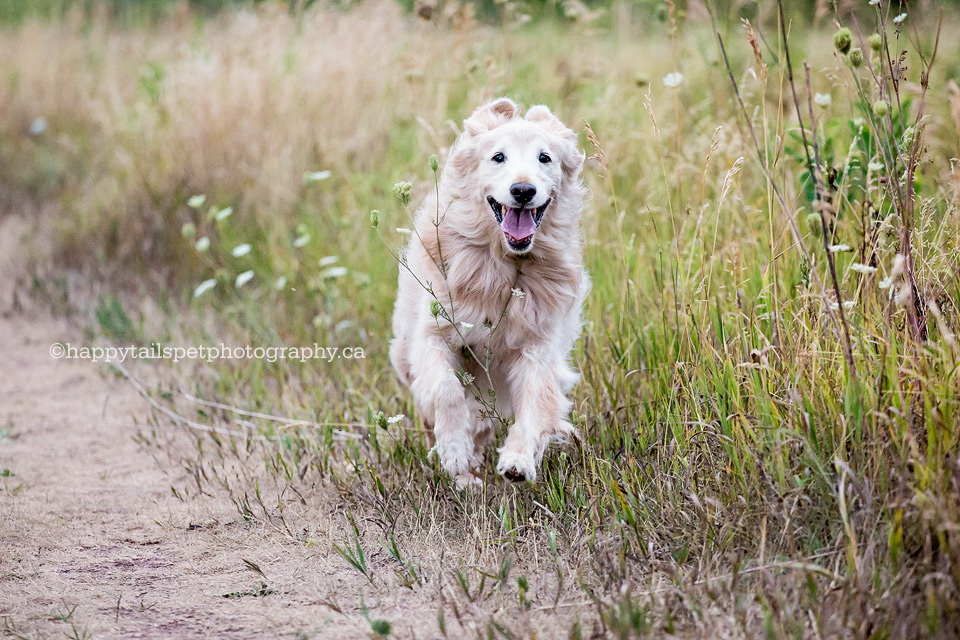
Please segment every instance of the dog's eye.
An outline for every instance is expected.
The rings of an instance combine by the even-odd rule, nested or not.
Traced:
[[[502,152],[498,152],[492,157],[492,161],[493,161],[497,163],[502,163],[505,161],[505,157],[503,153]]]
[[[551,157],[547,154],[542,152],[539,156],[539,161],[544,164],[550,163],[552,161]]]

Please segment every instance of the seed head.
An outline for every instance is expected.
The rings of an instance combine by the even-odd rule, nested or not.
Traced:
[[[373,229],[377,229],[379,225],[380,219],[380,214],[379,210],[375,209],[370,212],[370,224]]]
[[[850,49],[852,41],[852,35],[849,28],[844,27],[840,29],[835,33],[833,38],[836,49],[843,54],[847,54]]]
[[[883,117],[887,115],[889,108],[889,104],[884,100],[879,100],[873,103],[873,111],[875,115],[879,117]]]
[[[387,429],[388,423],[387,419],[383,411],[379,411],[374,417],[374,424],[379,427],[383,429]]]
[[[437,299],[432,299],[430,305],[430,312],[433,318],[437,318],[440,314],[442,310],[442,305]]]
[[[911,126],[906,129],[903,133],[903,146],[908,149],[912,144],[914,140],[916,133],[915,127]]]
[[[181,230],[182,237],[189,240],[194,238],[196,234],[196,229],[193,223],[188,222],[182,225]]]
[[[816,237],[820,237],[822,233],[822,222],[819,214],[815,213],[811,213],[806,216],[806,224],[809,232]]]
[[[435,172],[438,170],[439,164],[438,155],[434,154],[429,157],[429,164],[431,171]]]
[[[403,181],[395,183],[393,190],[398,199],[403,206],[407,206],[411,200],[412,192],[412,185],[410,182]]]
[[[868,42],[869,45],[872,50],[879,52],[882,46],[883,40],[882,36],[878,33],[874,33],[869,37]]]
[[[858,68],[863,65],[864,59],[864,55],[862,50],[860,47],[851,49],[848,55],[848,59],[850,64],[853,68]]]

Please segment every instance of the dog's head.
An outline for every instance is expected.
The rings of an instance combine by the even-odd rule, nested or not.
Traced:
[[[577,136],[544,106],[532,106],[524,117],[520,117],[517,105],[509,99],[501,98],[480,107],[464,122],[464,132],[451,159],[458,171],[460,179],[485,206],[480,207],[486,219],[482,226],[498,237],[508,254],[523,256],[532,250],[538,230],[556,224],[550,218],[567,186],[578,186],[584,154],[577,149]]]

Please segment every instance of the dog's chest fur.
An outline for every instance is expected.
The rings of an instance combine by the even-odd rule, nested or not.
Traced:
[[[537,343],[551,334],[552,324],[565,317],[579,300],[582,277],[582,270],[578,264],[536,255],[518,260],[498,258],[490,255],[488,247],[464,249],[448,265],[448,288],[453,300],[454,321],[474,326],[461,327],[461,333],[469,345],[498,342],[511,349]]]

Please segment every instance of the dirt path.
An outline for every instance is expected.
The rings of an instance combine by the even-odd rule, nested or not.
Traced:
[[[312,550],[256,523],[244,521],[228,499],[200,496],[181,501],[170,489],[185,484],[185,470],[179,465],[158,463],[148,449],[136,443],[134,422],[144,423],[147,405],[128,382],[107,377],[105,366],[77,360],[56,360],[49,353],[52,342],[83,342],[79,331],[37,310],[25,311],[13,302],[9,263],[0,265],[7,277],[0,285],[0,636],[34,638],[346,638],[369,637],[370,626],[357,606],[364,595],[367,604],[392,614],[395,636],[426,638],[436,611],[421,606],[414,615],[402,596],[365,593],[368,583],[333,553],[329,541],[340,533],[333,524],[325,528],[322,507],[302,514],[320,543]],[[9,221],[0,221],[0,263],[12,255],[6,250],[18,241]],[[269,584],[271,594],[257,593],[262,582]],[[259,565],[266,577],[254,572],[246,561]]]
[[[271,637],[300,634],[304,637],[359,637],[369,628],[358,616],[338,614],[321,602],[330,588],[356,588],[353,584],[336,584],[340,568],[327,566],[333,559],[305,555],[277,535],[241,520],[234,506],[208,497],[181,501],[169,490],[180,470],[164,470],[134,440],[133,419],[144,414],[145,404],[127,383],[103,379],[101,365],[54,359],[47,353],[51,344],[74,335],[65,324],[41,316],[0,318],[0,379],[3,383],[0,416],[0,556],[0,626],[5,634],[29,637]],[[251,591],[264,579],[247,566],[244,559],[258,564],[269,577],[274,596],[224,598],[224,594]]]

